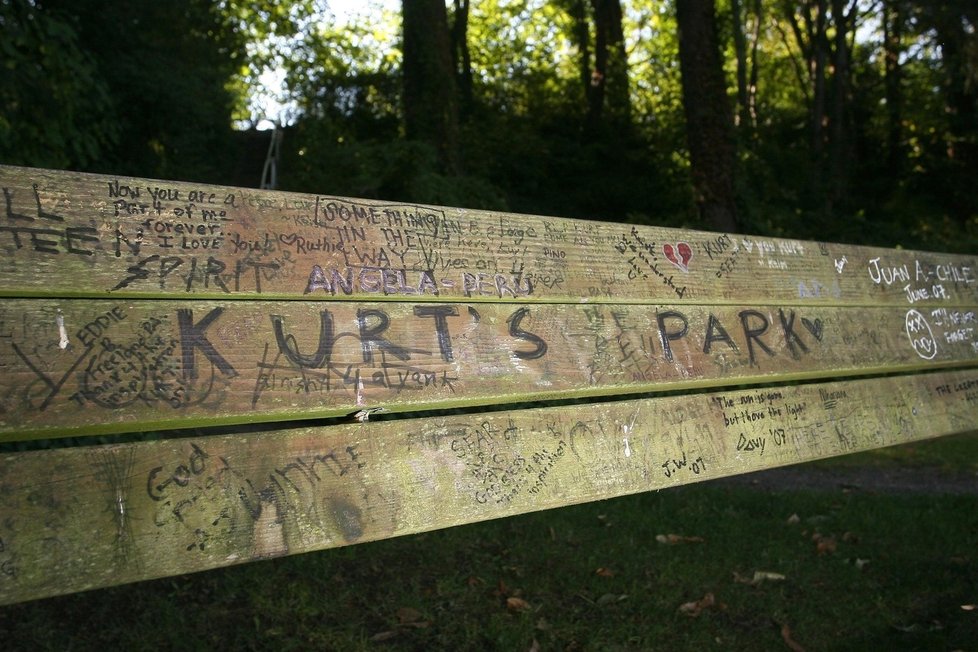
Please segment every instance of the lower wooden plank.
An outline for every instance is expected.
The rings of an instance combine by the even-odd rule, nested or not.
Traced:
[[[0,309],[0,440],[347,415],[366,409],[397,411],[764,382],[970,365],[978,361],[975,309],[848,308],[821,306],[758,306],[398,303],[141,301],[6,300]]]
[[[699,481],[971,430],[978,421],[978,370],[971,370],[722,392],[530,410],[363,423],[244,436],[220,436],[9,454],[0,457],[0,603],[7,603],[373,540]]]

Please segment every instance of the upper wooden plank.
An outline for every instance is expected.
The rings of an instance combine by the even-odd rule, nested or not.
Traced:
[[[973,305],[978,303],[978,264],[975,257],[851,246],[418,205],[0,166],[0,252],[0,296],[79,296],[233,298],[490,301],[738,304],[819,303],[825,305]]]

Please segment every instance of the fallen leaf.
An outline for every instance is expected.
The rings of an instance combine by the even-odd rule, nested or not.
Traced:
[[[978,610],[978,605],[974,604],[964,604],[966,605],[961,605],[961,609],[967,611],[973,611]]]
[[[398,609],[396,614],[400,624],[407,624],[416,622],[422,619],[423,616],[420,611],[409,607],[403,607]]]
[[[826,536],[817,531],[811,535],[811,540],[816,543],[816,550],[819,555],[836,552],[837,546],[837,542],[834,537]]]
[[[608,593],[610,594],[605,594],[599,597],[596,604],[600,606],[604,606],[620,602],[627,600],[629,596],[626,594],[612,594]]]
[[[381,632],[370,637],[371,642],[383,642],[392,639],[398,635],[398,633],[395,629],[390,631]]]
[[[782,581],[786,579],[785,575],[779,573],[766,571],[755,571],[751,578],[741,575],[738,571],[733,571],[734,582],[756,586],[765,581]]]
[[[870,561],[869,559],[856,558],[855,565],[858,570],[862,570]]]
[[[796,524],[800,523],[800,518],[798,514],[797,513],[793,513],[787,520],[788,525],[789,524]]]
[[[683,543],[697,543],[704,542],[703,537],[693,536],[686,536],[674,534],[656,535],[656,541],[663,544],[672,545]]]
[[[531,610],[531,605],[526,601],[518,597],[509,597],[506,601],[507,610],[508,609],[515,612],[526,612]]]
[[[898,631],[906,633],[914,633],[920,631],[921,627],[917,624],[912,624],[910,625],[891,625],[892,628]]]
[[[755,571],[752,581],[752,585],[757,585],[764,581],[782,581],[786,579],[785,575],[779,573],[763,571]]]
[[[836,552],[837,546],[836,540],[832,537],[824,537],[817,540],[816,550],[818,555],[830,554]]]
[[[418,610],[408,607],[403,607],[397,610],[396,614],[398,621],[398,626],[405,628],[415,628],[420,629],[429,627],[431,622],[424,619],[423,614]]]
[[[697,601],[688,602],[679,606],[679,612],[693,618],[698,617],[703,610],[713,607],[716,603],[714,593],[706,593],[703,598]]]
[[[541,648],[539,642],[534,638],[528,652],[540,652]]]
[[[602,567],[601,567],[596,570],[596,575],[603,577],[614,577],[616,574],[614,570]]]
[[[786,623],[781,626],[781,635],[788,648],[794,652],[805,652],[805,649],[792,638],[791,631],[788,625]]]

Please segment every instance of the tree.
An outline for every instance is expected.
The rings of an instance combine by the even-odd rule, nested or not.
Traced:
[[[855,32],[858,0],[806,0],[800,3],[782,2],[782,8],[791,26],[797,45],[805,60],[808,86],[810,139],[812,160],[811,189],[813,197],[820,197],[823,203],[819,210],[825,215],[829,215],[839,203],[847,197],[854,156],[851,83],[852,39]]]
[[[10,164],[60,168],[91,169],[118,141],[118,128],[111,115],[113,109],[107,84],[99,73],[98,64],[80,38],[76,22],[70,13],[51,10],[28,0],[6,0],[0,3],[0,28],[3,32],[0,47],[4,60],[4,83],[0,85],[0,161]]]
[[[235,158],[231,141],[231,113],[234,97],[226,86],[240,62],[244,44],[221,8],[207,0],[172,0],[164,4],[153,0],[9,0],[0,4],[5,32],[3,42],[13,33],[15,59],[29,53],[12,80],[23,83],[12,92],[25,95],[13,103],[21,112],[19,129],[32,124],[47,152],[33,153],[23,162],[36,165],[57,164],[91,171],[220,182],[228,179]]]
[[[762,20],[762,7],[761,0],[753,0],[751,10],[743,7],[740,0],[730,0],[730,7],[736,67],[737,97],[737,124],[741,131],[750,131],[756,127],[757,115],[758,57]],[[750,54],[748,56],[747,17],[752,11],[753,15],[750,43]]]
[[[952,2],[934,2],[924,0],[922,11],[924,19],[935,31],[937,40],[940,47],[945,79],[944,88],[945,103],[948,120],[947,154],[950,161],[958,167],[974,170],[978,164],[978,33],[978,10],[970,3],[959,0]]]
[[[743,12],[740,0],[730,0],[730,6],[732,21],[732,30],[736,61],[737,103],[737,125],[743,128],[750,124],[748,78],[747,49]]]
[[[881,21],[883,30],[883,46],[885,99],[887,120],[886,139],[886,158],[888,171],[894,175],[900,175],[903,170],[905,155],[903,143],[903,90],[901,57],[903,53],[902,43],[906,13],[903,0],[883,0]]]
[[[619,0],[563,0],[560,4],[572,22],[571,39],[578,51],[577,62],[578,75],[586,102],[585,127],[588,134],[593,135],[604,122],[617,131],[628,130],[631,120],[631,107],[627,55],[624,33],[622,8]]]
[[[456,81],[461,112],[465,114],[470,113],[474,101],[473,92],[473,80],[471,54],[468,44],[468,21],[470,10],[470,0],[454,0],[451,30],[452,51],[456,75]]]
[[[849,35],[855,31],[855,20],[858,7],[856,0],[847,6],[849,0],[831,0],[831,12],[834,25],[832,55],[831,104],[829,112],[829,118],[831,129],[828,166],[829,189],[827,195],[829,202],[826,206],[826,215],[835,204],[847,199],[850,175],[855,151],[853,140],[853,119],[851,111],[851,72],[852,48]]]
[[[588,97],[588,116],[587,123],[590,129],[594,130],[606,115],[610,125],[619,129],[628,127],[631,117],[629,91],[627,57],[622,22],[622,9],[619,0],[591,0],[595,27],[594,68],[591,76]]]
[[[717,33],[715,8],[713,0],[677,0],[677,19],[679,31],[679,50],[686,129],[695,199],[702,221],[712,229],[731,232],[736,230],[736,210],[734,188],[736,157],[732,117],[727,96]]]
[[[402,66],[404,90],[402,99],[406,134],[408,138],[429,143],[437,151],[442,171],[451,175],[459,172],[458,135],[458,106],[455,87],[455,72],[452,59],[446,12],[443,0],[403,0],[403,62]]]

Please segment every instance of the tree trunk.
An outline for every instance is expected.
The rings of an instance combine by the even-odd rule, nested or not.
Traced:
[[[826,191],[827,145],[832,132],[825,129],[829,124],[828,80],[827,71],[832,52],[832,43],[829,36],[828,0],[807,0],[799,7],[787,0],[781,5],[790,23],[799,48],[806,60],[808,84],[807,95],[811,98],[809,119],[811,158],[810,191],[813,198],[818,198],[824,202],[829,195]],[[801,14],[803,25],[799,24],[797,13]],[[822,210],[827,207],[823,202]],[[847,34],[843,33],[842,40]]]
[[[882,8],[882,24],[884,32],[883,44],[884,60],[884,94],[886,103],[887,123],[887,169],[891,175],[900,175],[903,170],[904,155],[902,123],[902,110],[903,106],[901,57],[904,13],[899,0],[884,0]]]
[[[451,34],[455,70],[461,113],[468,114],[471,110],[473,103],[473,80],[470,51],[467,40],[467,31],[470,6],[470,0],[454,0],[454,10]]]
[[[410,139],[428,142],[436,149],[442,171],[447,174],[455,174],[459,172],[458,141],[458,111],[455,84],[455,77],[444,0],[403,0],[403,105],[406,136]]]
[[[959,220],[966,221],[978,212],[978,202],[975,198],[974,187],[975,172],[978,168],[978,75],[975,71],[975,54],[978,50],[978,37],[972,27],[978,22],[978,13],[973,6],[973,2],[960,1],[956,2],[935,2],[926,4],[924,15],[933,26],[941,52],[941,58],[944,77],[944,97],[946,122],[946,169],[942,183],[947,205]]]
[[[573,22],[573,35],[575,44],[578,49],[578,68],[583,96],[588,105],[591,91],[592,70],[591,61],[589,25],[585,0],[570,0],[567,6],[567,11]]]
[[[679,51],[687,137],[690,153],[692,178],[696,202],[702,219],[712,229],[731,232],[736,230],[736,213],[734,193],[734,179],[736,158],[732,119],[727,96],[717,32],[714,0],[677,0],[677,19],[679,30]]]
[[[852,129],[850,112],[851,98],[850,84],[851,56],[848,38],[854,19],[856,8],[854,3],[850,12],[846,11],[846,0],[831,0],[834,31],[832,56],[833,64],[832,87],[832,100],[829,116],[830,131],[828,170],[829,191],[826,195],[825,213],[829,214],[837,203],[846,198],[852,159],[854,155],[851,136]]]
[[[758,123],[757,108],[758,83],[759,73],[759,65],[758,61],[763,19],[762,10],[762,4],[761,0],[755,0],[754,5],[754,13],[755,19],[754,28],[752,36],[752,51],[750,61],[750,73],[748,103],[749,111],[749,115],[752,127],[756,127]]]
[[[740,0],[731,0],[731,6],[732,28],[736,62],[737,94],[737,124],[741,130],[746,129],[750,123],[749,108],[747,48],[743,11]]]
[[[809,29],[811,49],[810,65],[813,90],[813,103],[811,119],[813,153],[820,168],[824,153],[825,139],[824,130],[826,119],[826,67],[829,51],[829,43],[826,31],[826,6],[824,0],[816,0],[814,7],[816,13],[814,21],[809,21]]]
[[[945,100],[949,131],[947,154],[951,162],[969,168],[978,165],[978,91],[969,76],[969,44],[969,39],[976,39],[975,35],[967,32],[965,28],[966,12],[960,7],[954,5],[946,6],[938,4],[935,9],[936,14],[934,24],[941,49],[945,78]]]
[[[586,122],[589,131],[593,131],[607,118],[610,123],[617,128],[625,128],[630,120],[630,102],[628,84],[627,59],[622,23],[622,10],[619,0],[592,0],[592,4],[595,28],[595,59],[594,68],[590,75],[588,90],[588,112]]]

